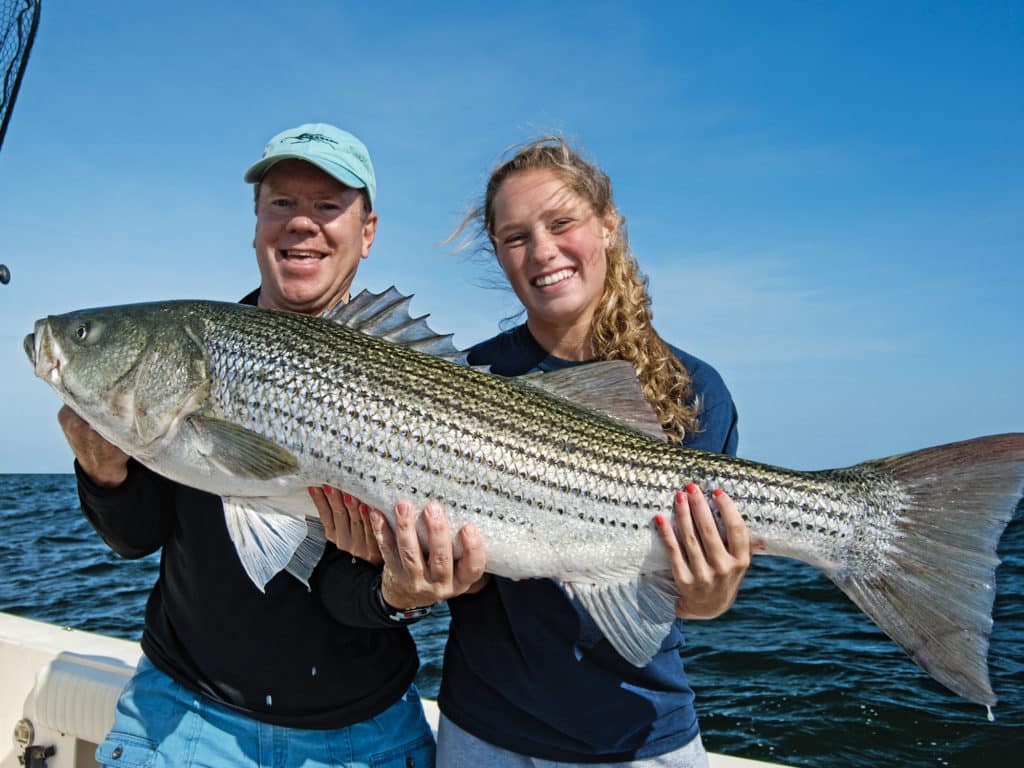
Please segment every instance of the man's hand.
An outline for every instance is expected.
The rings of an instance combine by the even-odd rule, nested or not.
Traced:
[[[58,421],[72,450],[82,469],[97,485],[104,487],[114,487],[120,485],[127,477],[127,464],[129,456],[99,435],[92,427],[65,404],[58,413]]]
[[[656,527],[669,552],[675,581],[680,594],[676,609],[677,617],[687,619],[710,619],[724,613],[733,603],[750,562],[750,547],[748,530],[733,501],[721,489],[714,492],[717,509],[725,529],[723,539],[707,501],[700,489],[691,483],[684,492],[677,493],[674,504],[676,530],[670,521],[659,515],[655,518]]]
[[[370,508],[350,495],[330,486],[307,488],[325,528],[325,537],[341,550],[375,565],[381,565],[383,561],[370,520]]]
[[[484,572],[486,557],[483,541],[474,525],[468,523],[457,533],[463,554],[458,561],[453,560],[454,541],[444,509],[436,503],[428,503],[422,512],[428,555],[424,558],[416,527],[416,510],[408,501],[398,502],[395,508],[396,525],[393,532],[382,513],[371,509],[370,519],[384,563],[381,586],[382,596],[387,604],[399,610],[425,606],[472,591],[477,591],[486,583]]]

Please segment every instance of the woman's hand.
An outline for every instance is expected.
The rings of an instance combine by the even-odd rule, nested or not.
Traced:
[[[680,594],[676,607],[676,617],[687,619],[708,619],[718,617],[732,606],[750,562],[750,547],[748,530],[733,501],[721,489],[714,492],[716,505],[725,530],[723,539],[707,501],[700,489],[691,483],[684,492],[677,493],[674,503],[675,530],[671,521],[658,514],[655,518],[656,527],[670,554],[674,579]]]
[[[444,510],[437,503],[429,503],[423,508],[422,517],[428,553],[424,556],[416,526],[416,510],[410,502],[402,501],[395,506],[395,529],[392,530],[383,514],[376,510],[370,510],[370,519],[384,563],[381,585],[382,596],[388,605],[401,610],[430,605],[464,593],[477,591],[487,582],[484,572],[486,557],[483,541],[473,524],[466,524],[457,534],[461,547],[461,557],[454,561],[454,539]]]
[[[330,486],[309,487],[308,491],[315,505],[324,528],[326,538],[340,549],[352,555],[375,565],[381,565],[383,561],[374,532],[370,523],[370,508],[350,495]]]

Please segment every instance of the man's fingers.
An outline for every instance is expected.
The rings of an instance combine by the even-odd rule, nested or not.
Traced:
[[[452,538],[446,515],[443,509],[437,503],[428,503],[423,510],[423,518],[427,536],[427,546],[429,561],[426,575],[429,581],[439,584],[450,584],[453,576],[452,565],[453,554]]]
[[[402,569],[414,579],[423,578],[423,561],[420,543],[416,529],[416,511],[410,502],[402,501],[395,506],[395,522],[394,539]]]
[[[460,591],[464,591],[474,586],[483,577],[486,564],[486,554],[482,538],[474,525],[466,524],[458,534],[461,543],[462,555],[455,565],[455,584]]]
[[[385,562],[390,564],[399,560],[394,533],[388,524],[385,516],[377,510],[371,510],[369,514],[371,525],[378,548]]]

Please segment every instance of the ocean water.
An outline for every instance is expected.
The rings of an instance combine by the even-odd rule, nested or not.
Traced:
[[[990,665],[993,685],[1000,702],[990,723],[983,708],[957,698],[922,672],[823,576],[801,563],[770,557],[756,557],[733,610],[716,621],[687,623],[686,664],[694,686],[704,739],[709,750],[800,766],[962,766],[969,768],[1018,764],[1024,744],[1024,516],[1020,507],[1001,541]],[[125,561],[108,550],[80,513],[72,475],[0,475],[0,611],[133,640],[140,638],[145,600],[158,572],[158,556]],[[448,619],[444,609],[414,627],[423,664],[417,683],[426,697],[436,697]]]

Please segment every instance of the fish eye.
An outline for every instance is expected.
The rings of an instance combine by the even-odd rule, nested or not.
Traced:
[[[89,326],[87,322],[83,322],[78,325],[75,331],[76,338],[80,341],[85,341],[89,334]]]

